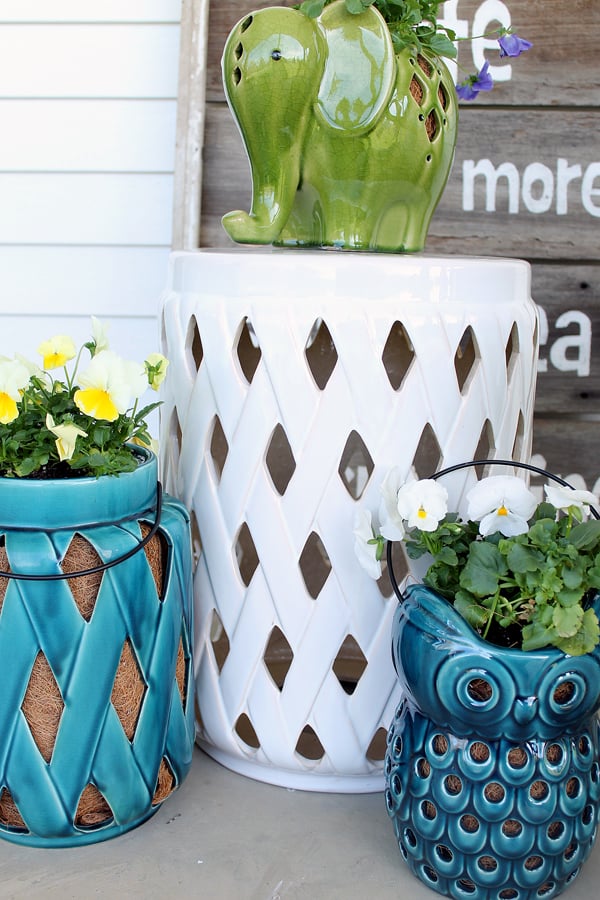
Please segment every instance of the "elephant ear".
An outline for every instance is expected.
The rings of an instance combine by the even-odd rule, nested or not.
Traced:
[[[355,133],[370,130],[386,107],[395,83],[396,66],[392,40],[387,26],[381,14],[371,5],[361,14],[352,14],[347,11],[343,0],[339,0],[325,8],[318,21],[328,49],[321,83],[316,103],[317,114],[330,126],[336,129]]]

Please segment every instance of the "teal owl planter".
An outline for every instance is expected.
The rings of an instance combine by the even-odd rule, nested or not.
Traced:
[[[459,105],[450,72],[437,55],[407,47],[396,54],[386,21],[372,5],[359,14],[349,13],[343,0],[328,5],[315,20],[299,11],[276,6],[248,14],[235,25],[225,45],[222,62],[224,91],[248,154],[252,176],[252,207],[249,213],[237,209],[223,216],[224,230],[238,243],[304,247],[319,246],[358,250],[407,252],[422,250],[432,216],[446,184],[454,156]]]
[[[417,877],[435,891],[458,900],[528,900],[557,897],[575,878],[594,845],[599,817],[600,783],[598,710],[600,706],[600,649],[572,658],[556,648],[528,652],[498,647],[482,640],[448,602],[421,584],[409,588],[397,611],[393,627],[393,659],[405,694],[389,731],[386,761],[386,802],[403,858]],[[596,597],[593,608],[600,611],[600,600]]]
[[[194,735],[191,678],[191,560],[189,518],[182,504],[167,496],[160,498],[156,456],[140,449],[137,470],[116,476],[53,480],[0,478],[0,663],[3,669],[0,696],[0,836],[15,843],[45,847],[70,847],[104,840],[124,833],[147,819],[185,778],[191,763]]]

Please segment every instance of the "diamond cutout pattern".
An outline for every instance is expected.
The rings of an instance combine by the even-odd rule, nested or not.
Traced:
[[[240,715],[235,724],[235,731],[244,743],[253,749],[257,749],[261,746],[257,735],[248,716],[245,714]]]
[[[144,547],[144,552],[150,567],[159,600],[163,600],[165,595],[166,583],[166,575],[168,568],[168,560],[169,550],[167,542],[163,533],[159,530]],[[142,538],[145,538],[151,530],[151,525],[145,522],[139,522]]]
[[[321,540],[315,532],[311,532],[305,544],[299,560],[299,565],[307,590],[312,598],[316,599],[320,593],[328,577],[332,567],[328,554]]]
[[[493,431],[491,423],[487,418],[483,426],[475,452],[474,459],[484,459],[492,457],[495,449],[495,443]]]
[[[259,564],[259,558],[249,528],[244,522],[239,531],[235,547],[235,554],[238,567],[243,583],[248,587]]]
[[[249,384],[252,382],[262,355],[258,341],[251,322],[247,317],[243,323],[237,345],[237,355],[244,376]]]
[[[163,757],[159,768],[155,790],[152,801],[152,806],[156,806],[163,802],[175,789],[177,784],[175,776],[167,760]]]
[[[192,315],[188,328],[185,344],[188,360],[190,367],[193,372],[198,372],[201,366],[203,360],[204,354],[200,332],[196,318]]]
[[[180,639],[176,661],[176,671],[175,676],[183,710],[185,710],[187,695],[189,662],[189,658],[186,654],[184,647],[183,636]]]
[[[3,534],[0,538],[0,571],[9,572],[11,571],[9,562],[5,548],[5,539]],[[0,577],[0,614],[1,614],[5,596],[9,581],[10,580],[4,577]]]
[[[313,325],[305,347],[305,356],[311,373],[318,388],[324,390],[337,364],[338,354],[330,332],[325,322],[318,318]]]
[[[380,727],[373,737],[366,752],[367,759],[375,763],[382,762],[385,758],[387,743],[387,728]]]
[[[390,331],[382,355],[382,359],[385,370],[393,390],[398,390],[402,385],[415,358],[414,348],[406,330],[401,322],[395,321]]]
[[[358,432],[354,430],[350,434],[343,451],[338,470],[341,479],[351,497],[356,500],[360,498],[374,470],[373,460],[363,440]]]
[[[111,694],[111,700],[128,740],[133,741],[146,690],[146,685],[131,642],[128,638],[124,643]]]
[[[324,749],[317,735],[311,726],[306,725],[299,736],[295,749],[297,754],[305,759],[313,761],[319,761],[325,754]]]
[[[113,820],[113,813],[111,808],[105,798],[94,784],[89,783],[84,789],[80,797],[75,816],[75,824],[82,829],[94,829]]]
[[[219,417],[215,415],[210,444],[210,452],[218,479],[220,480],[229,451],[229,446],[224,432]]]
[[[64,703],[60,690],[50,666],[44,654],[40,651],[37,655],[33,666],[21,708],[33,738],[44,760],[49,763],[51,759],[62,714],[64,710]]]
[[[265,464],[274,485],[279,494],[283,497],[296,468],[296,462],[287,436],[282,426],[278,424],[274,430],[270,440],[265,459]]]
[[[470,325],[464,332],[458,345],[454,359],[454,366],[459,387],[461,393],[465,394],[471,376],[479,362],[479,351],[475,337]]]
[[[230,652],[230,642],[221,620],[216,610],[213,610],[210,631],[210,639],[216,663],[220,673]]]
[[[78,610],[86,622],[90,621],[103,578],[103,572],[99,572],[67,579],[66,583],[72,594]],[[102,564],[102,560],[91,543],[79,534],[74,534],[61,563],[61,569],[66,574],[83,571],[94,568]]]
[[[29,831],[19,811],[9,790],[5,787],[0,793],[0,824],[5,827],[10,829],[11,831],[23,833]]]
[[[285,636],[279,627],[275,626],[271,632],[265,649],[264,658],[264,663],[270,674],[273,681],[281,691],[284,685],[286,677],[292,664],[294,655],[291,647]]]
[[[413,463],[416,472],[419,478],[429,477],[433,473],[439,468],[442,458],[442,452],[438,441],[434,431],[428,422],[423,430],[414,456]]]
[[[514,323],[509,336],[506,346],[505,353],[507,372],[509,379],[512,375],[520,350],[518,326]]]
[[[345,692],[350,695],[353,694],[367,666],[367,661],[360,647],[352,635],[347,635],[339,649],[332,667],[333,671]]]

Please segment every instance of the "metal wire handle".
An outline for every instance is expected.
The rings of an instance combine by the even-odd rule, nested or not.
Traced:
[[[0,577],[26,581],[51,581],[64,580],[87,575],[91,575],[102,572],[119,564],[130,558],[146,546],[155,535],[160,527],[162,508],[162,484],[157,480],[156,501],[156,511],[155,520],[148,534],[138,542],[136,546],[119,557],[91,568],[71,573],[39,574],[29,574],[0,571]],[[105,523],[87,527],[103,527]]]
[[[435,473],[430,476],[433,481],[443,476],[465,468],[488,465],[500,465],[521,468],[545,477],[573,490],[577,490],[572,484],[556,475],[532,464],[509,460],[487,459],[470,461],[454,464]],[[401,603],[405,599],[400,589],[393,569],[392,554],[393,542],[388,540],[386,547],[386,557],[390,581],[397,598]],[[600,513],[591,505],[590,511],[595,519],[600,519]]]

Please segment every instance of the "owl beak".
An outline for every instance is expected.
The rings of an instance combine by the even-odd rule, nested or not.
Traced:
[[[519,724],[524,725],[530,723],[534,718],[536,714],[538,702],[538,698],[534,697],[527,697],[529,698],[518,699],[516,700],[514,710],[514,718]]]

